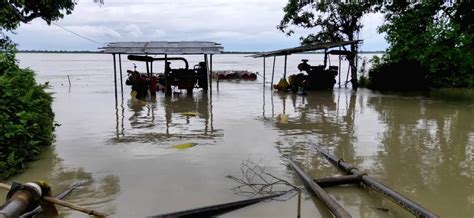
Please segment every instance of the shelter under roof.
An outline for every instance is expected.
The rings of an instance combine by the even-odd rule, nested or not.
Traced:
[[[289,55],[296,53],[310,52],[311,51],[324,50],[339,47],[348,45],[353,44],[357,44],[361,42],[363,40],[355,40],[351,41],[343,41],[337,42],[321,43],[309,45],[302,46],[291,48],[272,51],[259,53],[251,56],[255,58],[266,57],[278,56]]]
[[[178,42],[156,41],[152,41],[150,42],[112,42],[101,48],[103,53],[114,54],[156,54],[179,55],[208,54],[221,54],[224,48],[221,44],[213,42],[201,41],[182,41]]]

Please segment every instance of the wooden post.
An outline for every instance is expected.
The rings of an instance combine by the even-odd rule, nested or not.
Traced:
[[[285,78],[286,80],[287,70],[287,55],[285,55],[284,66],[284,74],[283,78]]]
[[[274,78],[275,68],[276,56],[274,56],[273,65],[272,73],[271,84],[271,89],[273,89]]]

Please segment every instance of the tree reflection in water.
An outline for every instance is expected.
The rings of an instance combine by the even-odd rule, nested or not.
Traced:
[[[381,144],[384,149],[376,158],[381,167],[380,171],[386,174],[397,172],[396,176],[392,174],[388,182],[414,198],[421,201],[430,202],[430,209],[443,208],[443,213],[452,217],[463,216],[467,214],[474,214],[474,209],[471,205],[474,201],[474,143],[473,136],[474,128],[473,117],[474,111],[473,107],[465,102],[451,102],[423,98],[378,96],[369,98],[368,104],[379,113],[380,120],[387,125],[387,129],[383,134]],[[470,202],[471,206],[450,208],[445,206],[455,204],[462,205]],[[464,207],[466,211],[458,209]]]
[[[312,175],[319,178],[336,175],[338,171],[311,148],[313,143],[331,151],[331,152],[372,175],[391,187],[437,213],[442,210],[444,216],[464,216],[474,213],[474,207],[469,206],[474,202],[474,108],[471,102],[447,102],[442,100],[416,96],[407,97],[375,94],[367,90],[362,90],[355,93],[344,90],[334,90],[334,92],[310,92],[306,97],[282,94],[276,94],[281,100],[276,105],[276,111],[287,113],[290,117],[287,123],[280,123],[274,120],[271,121],[281,134],[276,143],[277,148],[284,159],[291,157],[296,160]],[[370,207],[390,207],[390,214],[403,217],[405,213],[392,204],[370,194],[349,192],[344,193],[344,188],[335,188],[330,191],[337,198],[341,199],[344,206],[359,212],[361,217],[371,216],[378,212]],[[466,205],[450,208],[445,205]]]

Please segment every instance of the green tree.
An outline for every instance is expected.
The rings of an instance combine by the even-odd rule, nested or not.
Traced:
[[[49,24],[53,21],[63,18],[65,14],[71,14],[76,4],[75,0],[0,0],[0,45],[2,50],[6,50],[7,46],[13,44],[7,36],[5,32],[12,32],[19,27],[20,23],[27,23],[37,18],[40,18],[44,20]]]
[[[437,88],[442,87],[474,87],[474,54],[474,1],[461,1],[451,5],[445,4],[444,1],[434,0],[427,0],[416,4],[410,4],[405,1],[395,1],[393,5],[386,6],[384,9],[386,22],[379,30],[386,33],[386,38],[390,45],[385,60],[387,64],[395,63],[418,62],[427,72],[425,78],[431,87]]]
[[[51,144],[53,140],[54,119],[54,115],[51,108],[52,98],[49,94],[45,92],[45,86],[37,84],[34,78],[34,74],[31,70],[23,69],[19,67],[15,58],[15,44],[8,38],[7,33],[14,33],[21,23],[27,23],[37,18],[41,18],[49,24],[53,21],[60,19],[66,14],[70,14],[76,4],[74,0],[0,0],[0,179],[4,179],[20,172],[26,167],[27,162],[35,160],[43,147]]]
[[[316,33],[301,38],[301,43],[304,45],[315,43],[342,41],[349,40],[349,41],[356,40],[359,33],[363,26],[361,20],[363,16],[376,10],[377,8],[375,3],[371,1],[354,1],[352,0],[347,3],[340,1],[313,1],[309,3],[303,3],[299,0],[289,0],[287,4],[284,8],[285,15],[277,28],[291,36],[295,32],[291,27],[307,28],[315,29]],[[350,49],[351,53],[347,58],[351,67],[351,80],[353,88],[357,89],[357,72],[356,59],[357,45],[351,45]]]

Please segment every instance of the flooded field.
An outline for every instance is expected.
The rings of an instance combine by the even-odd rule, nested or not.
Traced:
[[[305,96],[275,93],[262,87],[262,77],[254,82],[221,82],[217,91],[215,82],[211,96],[196,90],[193,96],[175,94],[172,98],[167,98],[161,93],[146,102],[131,100],[129,87],[125,85],[123,97],[119,94],[117,105],[114,98],[112,56],[97,54],[19,54],[20,65],[35,70],[39,83],[49,82],[55,100],[53,105],[57,124],[55,145],[43,153],[42,159],[31,164],[28,171],[10,180],[23,182],[41,179],[49,182],[57,193],[75,182],[84,181],[89,183],[68,197],[69,201],[109,213],[116,217],[141,217],[243,199],[231,189],[239,185],[225,176],[230,175],[241,176],[241,162],[248,160],[256,161],[271,174],[301,185],[287,165],[287,158],[293,158],[316,179],[340,173],[314,150],[314,145],[320,145],[439,215],[446,217],[471,217],[474,213],[474,102],[431,98],[425,95],[410,95],[382,94],[363,89],[356,92],[346,88],[337,88],[332,92],[312,92]],[[352,187],[328,188],[329,193],[355,217],[406,217],[407,213],[377,194]],[[225,215],[222,217],[296,217],[297,198],[286,201],[274,201],[257,204]],[[248,70],[262,72],[262,60],[236,55],[220,55],[214,57],[214,70]],[[304,192],[302,206],[302,217],[330,217],[329,212]],[[323,56],[314,54],[307,56],[289,55],[289,74],[294,73],[301,59],[306,58],[313,64],[321,63]],[[279,80],[283,71],[283,59],[277,59],[275,81]],[[62,214],[69,217],[84,217],[83,214],[63,209]],[[173,146],[185,143],[196,143],[194,147],[179,150]],[[188,58],[192,66],[201,60],[202,56],[193,56]],[[287,123],[276,118],[281,114],[289,114]],[[267,59],[267,82],[271,69],[271,60]],[[133,69],[133,65],[126,60],[123,65],[124,69]],[[189,116],[188,112],[193,112],[198,116]],[[68,85],[68,74],[72,85]]]

